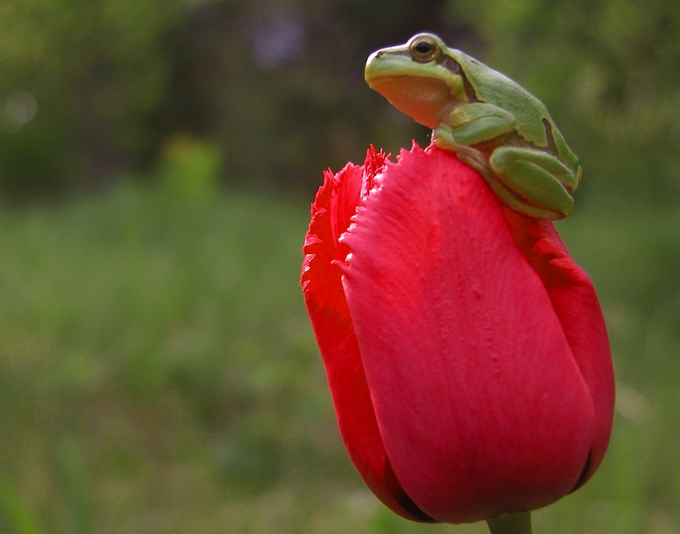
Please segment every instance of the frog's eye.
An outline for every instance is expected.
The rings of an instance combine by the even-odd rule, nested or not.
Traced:
[[[431,61],[436,58],[439,52],[439,46],[433,38],[428,36],[421,36],[414,39],[409,46],[410,53],[413,60],[422,63],[426,63]]]

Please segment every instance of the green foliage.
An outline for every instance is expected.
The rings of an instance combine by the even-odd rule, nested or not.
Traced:
[[[92,531],[93,509],[92,500],[92,486],[90,478],[89,468],[85,463],[83,451],[76,437],[71,434],[64,434],[56,444],[55,459],[55,465],[57,472],[59,486],[63,495],[66,507],[70,513],[70,524],[68,531],[77,534],[86,534]]]
[[[187,199],[125,184],[105,199],[75,201],[48,209],[3,210],[0,222],[2,296],[0,370],[1,421],[0,469],[10,472],[21,492],[33,495],[28,505],[41,513],[52,532],[118,531],[126,525],[135,532],[156,506],[170,514],[203,510],[203,498],[215,505],[228,501],[224,490],[242,492],[271,487],[283,479],[297,478],[303,457],[310,467],[328,462],[324,452],[340,448],[326,433],[334,434],[331,411],[298,288],[300,240],[306,226],[306,211],[240,194]]]
[[[163,152],[163,158],[158,168],[159,179],[169,194],[187,200],[194,199],[199,200],[215,194],[218,188],[219,176],[222,164],[222,157],[219,148],[213,145],[186,135],[178,134],[167,142]]]
[[[6,475],[0,481],[0,522],[3,532],[7,532],[13,534],[39,534],[43,532],[42,528],[39,525],[35,516],[26,503],[12,482]]]
[[[0,121],[0,191],[17,195],[36,194],[32,189],[48,190],[83,184],[84,180],[98,182],[148,150],[156,137],[148,125],[149,116],[167,91],[170,71],[168,59],[162,52],[162,38],[177,21],[185,0],[11,0],[0,7],[0,102],[3,106]],[[36,109],[24,109],[32,104],[20,101],[20,95],[27,95]]]

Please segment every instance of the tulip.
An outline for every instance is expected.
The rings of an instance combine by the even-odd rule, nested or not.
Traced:
[[[614,385],[608,337],[598,300],[589,277],[570,257],[551,221],[533,219],[504,208],[477,172],[459,161],[454,153],[431,146],[423,150],[414,144],[411,151],[402,150],[397,163],[371,147],[362,166],[349,164],[337,174],[328,171],[312,205],[312,219],[305,240],[301,285],[327,376],[341,437],[352,460],[368,487],[389,509],[413,521],[461,523],[492,519],[505,514],[520,514],[548,505],[583,485],[600,465],[608,445],[613,417]]]

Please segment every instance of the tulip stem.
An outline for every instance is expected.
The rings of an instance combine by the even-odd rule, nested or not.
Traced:
[[[530,534],[532,533],[530,512],[529,512],[512,515],[504,514],[495,519],[487,519],[487,523],[491,534]]]

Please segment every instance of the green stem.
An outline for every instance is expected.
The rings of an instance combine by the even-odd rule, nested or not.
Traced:
[[[488,519],[487,521],[491,534],[530,534],[532,533],[530,512],[529,512],[512,515],[504,514],[495,519]]]

